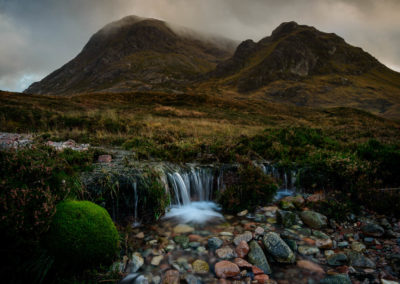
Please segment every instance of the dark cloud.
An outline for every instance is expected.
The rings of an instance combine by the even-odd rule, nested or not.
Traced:
[[[70,60],[80,51],[91,35],[107,23],[127,15],[135,15],[162,19],[177,25],[185,26],[205,32],[210,32],[239,40],[250,38],[257,40],[270,34],[273,29],[283,21],[295,20],[300,23],[314,26],[323,31],[334,32],[343,37],[350,43],[361,47],[392,68],[400,69],[400,54],[398,50],[400,43],[399,19],[400,0],[288,0],[284,1],[274,0],[101,0],[0,0],[0,89],[5,89],[21,91],[30,83],[41,78]]]

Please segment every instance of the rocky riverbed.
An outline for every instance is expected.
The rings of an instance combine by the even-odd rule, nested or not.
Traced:
[[[123,283],[239,283],[382,283],[386,284],[399,283],[400,261],[400,222],[396,219],[389,219],[364,210],[359,211],[358,216],[350,215],[344,220],[335,221],[307,208],[313,200],[319,199],[312,196],[307,200],[300,196],[288,197],[281,204],[292,210],[283,210],[276,205],[260,208],[254,213],[242,212],[235,216],[225,215],[225,222],[217,224],[210,224],[201,227],[187,224],[178,224],[168,221],[145,227],[130,229],[125,240],[121,261],[114,264],[114,270],[118,271],[122,277],[128,276]]]

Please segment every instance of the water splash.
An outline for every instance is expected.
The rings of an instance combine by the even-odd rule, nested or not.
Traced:
[[[182,206],[176,205],[172,205],[166,213],[162,219],[168,220],[172,220],[171,219],[180,223],[189,223],[202,224],[210,222],[214,222],[223,221],[224,219],[223,215],[219,211],[221,210],[220,206],[215,203],[211,201],[195,201]]]

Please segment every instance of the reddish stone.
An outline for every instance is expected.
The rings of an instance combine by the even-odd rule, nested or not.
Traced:
[[[344,265],[345,266],[340,266],[336,268],[336,271],[342,274],[348,274],[349,270],[349,267]]]
[[[308,237],[302,239],[307,245],[314,246],[316,242],[316,241],[310,238],[306,238]]]
[[[254,275],[263,274],[265,273],[261,270],[261,269],[256,266],[252,266],[252,273],[253,271]]]
[[[247,255],[249,251],[249,247],[246,241],[245,242],[244,240],[240,242],[238,246],[237,246],[235,250],[236,250],[237,255],[241,258],[243,258]]]
[[[196,242],[200,241],[202,237],[198,235],[197,235],[192,234],[188,236],[190,242]]]
[[[168,270],[165,274],[162,283],[165,284],[179,284],[180,280],[179,273],[177,270]]]
[[[103,163],[109,163],[113,160],[112,159],[111,155],[100,155],[98,158],[98,162]]]
[[[262,274],[258,274],[260,275],[255,275],[254,280],[256,280],[258,284],[264,284],[268,283],[269,278],[268,275]]]
[[[216,275],[220,278],[226,278],[233,277],[239,274],[240,272],[238,265],[229,261],[220,261],[215,264],[215,271]]]
[[[235,264],[237,265],[241,268],[251,268],[252,266],[252,264],[251,264],[245,260],[241,258],[235,258],[234,261]]]
[[[245,230],[251,230],[256,227],[256,224],[254,222],[251,222],[247,223],[243,225]]]
[[[325,273],[323,269],[317,264],[313,262],[306,260],[301,260],[297,261],[297,266],[304,269],[309,270],[313,272],[324,274]]]

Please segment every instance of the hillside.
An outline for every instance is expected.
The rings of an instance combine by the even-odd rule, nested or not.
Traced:
[[[361,49],[350,45],[337,35],[319,31],[313,27],[298,24],[294,22],[288,22],[282,24],[273,31],[271,35],[262,39],[257,43],[247,39],[239,45],[233,57],[219,64],[211,74],[213,87],[217,85],[246,97],[250,95],[273,102],[288,103],[299,106],[322,107],[330,107],[343,106],[360,108],[389,118],[400,119],[400,73],[391,70],[382,64],[369,54]]]
[[[128,16],[118,21],[110,23],[94,34],[79,54],[72,60],[40,81],[31,85],[24,93],[49,94],[67,94],[92,91],[123,91],[159,89],[166,88],[170,90],[175,89],[183,89],[185,84],[202,74],[211,71],[221,60],[226,59],[232,54],[236,43],[227,39],[204,36],[191,30],[180,28],[173,28],[165,22],[153,19],[140,18],[135,16]]]

